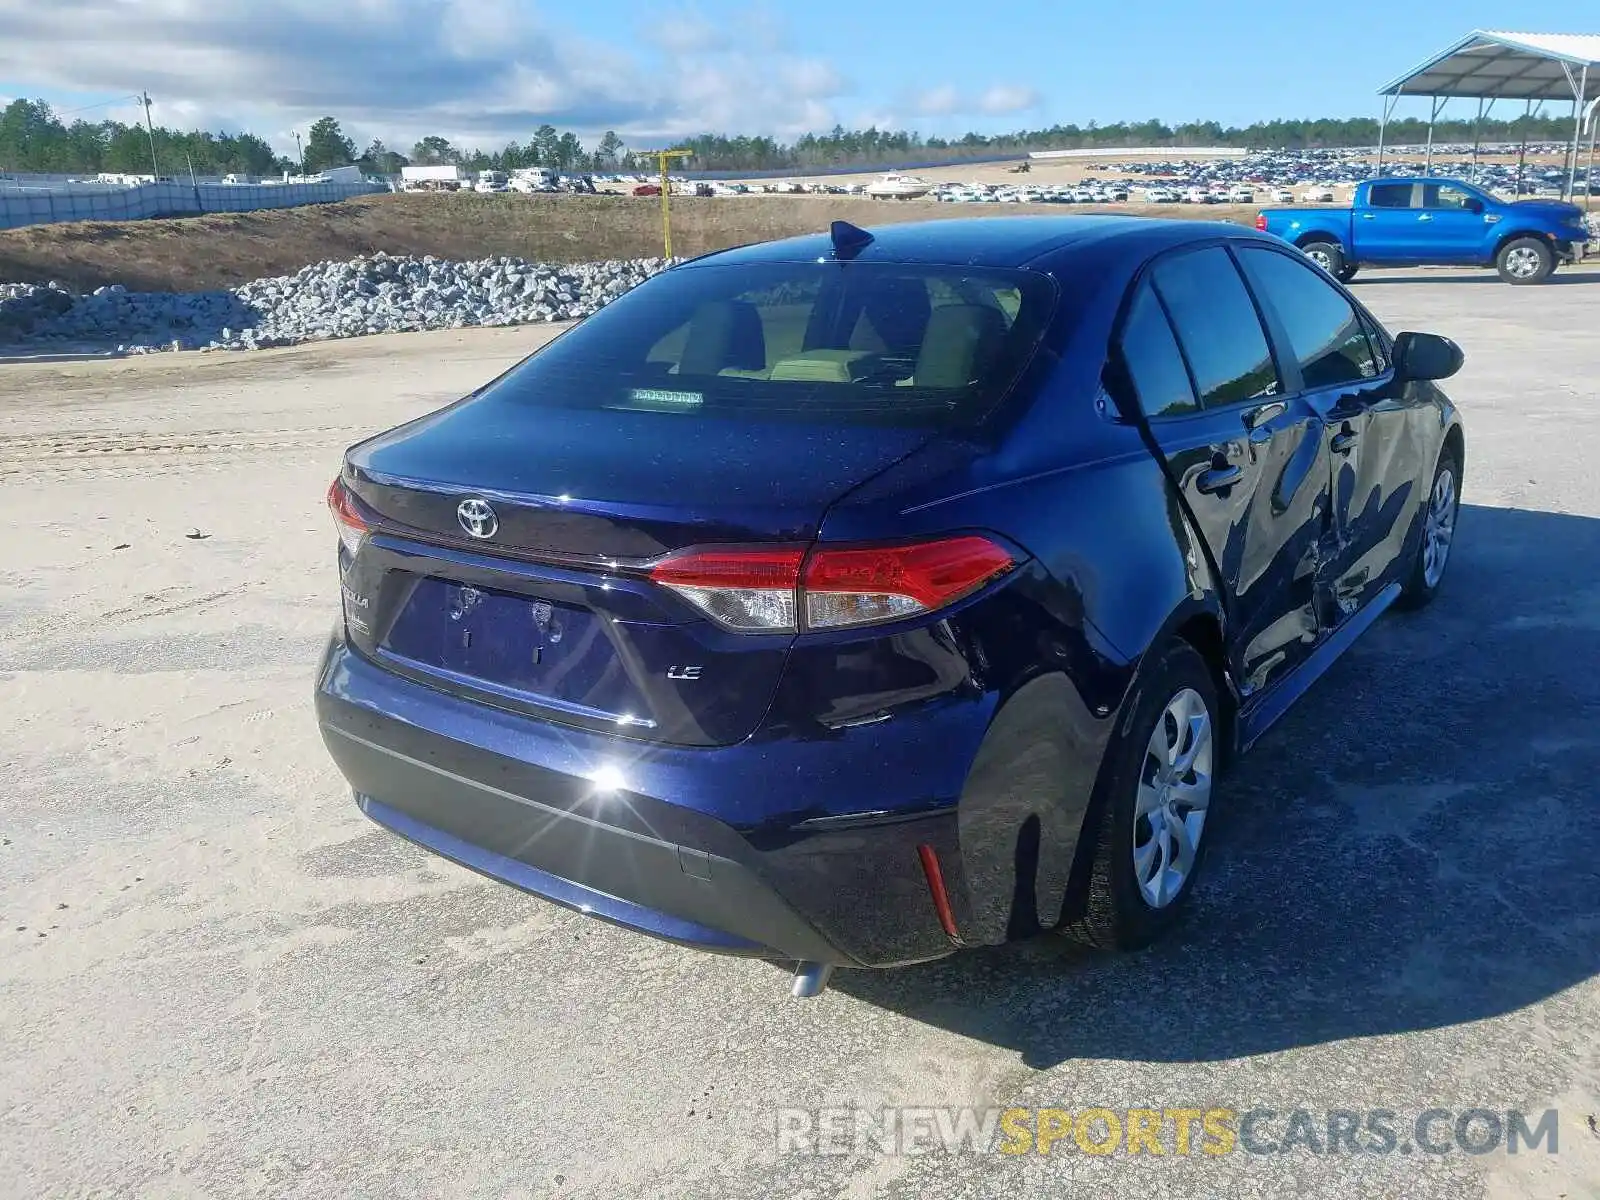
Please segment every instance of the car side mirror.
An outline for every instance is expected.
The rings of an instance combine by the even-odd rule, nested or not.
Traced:
[[[1430,333],[1402,332],[1394,339],[1393,358],[1397,380],[1402,382],[1443,380],[1454,376],[1464,364],[1464,354],[1458,345],[1448,338]]]
[[[1483,202],[1475,198],[1468,198],[1465,203],[1465,208],[1469,211],[1475,214],[1482,214],[1485,210],[1485,206]]]

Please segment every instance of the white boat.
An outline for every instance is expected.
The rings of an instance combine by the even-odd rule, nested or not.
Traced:
[[[906,199],[924,196],[931,191],[933,185],[919,178],[892,172],[888,172],[865,187],[865,194],[875,198]]]

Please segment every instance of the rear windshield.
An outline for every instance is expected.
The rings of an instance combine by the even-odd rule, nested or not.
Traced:
[[[513,370],[485,398],[531,406],[950,427],[976,422],[1004,396],[1030,358],[1048,323],[1056,292],[1049,278],[1031,271],[829,261],[817,263],[700,265],[671,269],[613,302]]]

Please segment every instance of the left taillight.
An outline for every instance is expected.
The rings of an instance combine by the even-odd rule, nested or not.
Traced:
[[[749,632],[794,632],[797,613],[796,589],[805,551],[803,547],[702,547],[679,552],[660,561],[649,571],[652,581],[673,590],[727,629]]]
[[[354,500],[341,478],[336,478],[329,487],[327,494],[327,502],[337,529],[341,544],[352,559],[356,556],[370,527],[358,511]]]
[[[1265,213],[1258,213],[1254,226],[1257,231],[1266,232],[1268,228],[1268,222]]]
[[[967,535],[894,545],[851,547],[704,547],[678,552],[658,562],[650,571],[650,579],[678,593],[725,628],[747,632],[786,632],[847,628],[895,621],[935,611],[964,598],[1017,565],[1012,553],[984,536]]]

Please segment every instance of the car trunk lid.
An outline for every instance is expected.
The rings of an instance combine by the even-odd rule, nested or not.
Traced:
[[[782,438],[765,437],[747,421],[695,421],[691,430],[657,414],[559,411],[543,414],[516,434],[471,405],[459,405],[352,449],[341,478],[370,528],[358,554],[344,565],[348,636],[361,652],[401,674],[472,699],[564,723],[677,744],[725,745],[750,735],[771,702],[793,635],[739,633],[717,627],[679,597],[644,577],[649,561],[692,544],[810,542],[831,502],[928,441],[928,430],[822,426],[787,428]]]

